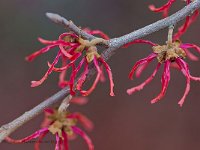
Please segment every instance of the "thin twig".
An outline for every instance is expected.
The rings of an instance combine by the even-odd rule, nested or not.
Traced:
[[[109,40],[109,48],[105,50],[102,54],[103,59],[108,60],[113,54],[115,50],[116,50],[125,44],[126,44],[134,40],[148,35],[167,27],[171,25],[173,25],[180,21],[200,7],[200,0],[195,0],[195,1],[191,3],[176,13],[171,16],[144,27],[121,37]],[[68,95],[69,95],[70,92],[68,86],[44,101],[29,111],[25,113],[18,118],[11,122],[7,124],[2,126],[0,129],[0,142],[6,137],[16,130],[18,128],[24,124],[29,121],[34,117],[41,113],[46,108],[52,105],[61,100]],[[49,13],[46,15],[52,20],[57,23],[64,25],[64,27],[68,28],[77,34],[80,35],[89,40],[93,39],[95,38],[86,33],[79,29],[76,25],[62,17],[58,15]],[[90,69],[89,75],[94,74],[94,69]]]

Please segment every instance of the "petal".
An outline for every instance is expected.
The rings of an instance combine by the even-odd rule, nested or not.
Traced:
[[[72,57],[72,55],[68,53],[68,51],[62,46],[64,45],[59,45],[59,47],[62,53],[65,57],[70,58]]]
[[[174,34],[173,39],[175,40],[180,38],[187,30],[190,26],[197,18],[199,14],[199,11],[197,10],[191,15],[193,16],[187,16],[185,22],[182,26],[178,28],[178,32]]]
[[[88,103],[88,98],[86,97],[73,97],[70,102],[71,103],[77,104],[80,105],[84,105]]]
[[[129,74],[129,79],[133,80],[133,76],[135,72],[136,69],[141,65],[146,64],[144,63],[149,63],[155,58],[156,58],[157,55],[154,53],[151,54],[145,58],[141,59],[135,63],[135,64],[132,68],[131,72]]]
[[[79,79],[78,78],[77,87],[76,86],[77,90],[80,90],[81,92],[82,88],[82,87],[87,77],[87,75],[89,71],[88,67],[88,63],[86,60],[85,64],[84,71],[81,75]]]
[[[94,126],[91,120],[84,115],[78,112],[74,112],[76,113],[73,113],[67,116],[69,117],[66,118],[74,118],[78,120],[79,122],[80,120],[80,122],[84,127],[86,130],[91,131],[92,130]]]
[[[195,81],[200,81],[200,77],[195,77],[190,75],[190,78]]]
[[[89,150],[94,150],[94,148],[93,144],[91,140],[86,133],[81,130],[80,128],[73,126],[72,128],[75,133],[79,135],[84,139],[87,144],[89,148]]]
[[[136,39],[138,40],[135,40],[124,45],[123,48],[126,48],[133,44],[141,43],[142,44],[148,44],[152,46],[155,46],[159,44],[156,44],[150,41],[141,39]]]
[[[186,53],[187,57],[193,61],[198,61],[200,59],[198,57],[191,53],[188,49],[184,49],[184,50]]]
[[[105,82],[106,80],[103,69],[103,66],[100,67],[102,74],[101,72],[100,80],[101,82]]]
[[[152,11],[157,12],[163,12],[163,16],[166,17],[168,16],[168,10],[171,6],[176,0],[168,0],[168,2],[162,6],[158,8],[157,8],[153,5],[149,5],[149,9]]]
[[[100,57],[98,60],[101,62],[102,62],[102,63],[106,69],[109,79],[110,83],[110,96],[115,96],[114,91],[113,87],[114,89],[114,85],[112,73],[110,66],[105,62],[105,60]]]
[[[165,62],[164,71],[162,75],[162,81],[161,79],[162,84],[162,88],[161,91],[157,97],[152,100],[151,101],[152,104],[155,103],[161,99],[165,94],[170,80],[170,61],[167,61]]]
[[[24,143],[36,138],[37,138],[44,133],[48,132],[48,128],[45,128],[41,129],[37,131],[31,135],[24,138],[23,139],[15,140],[9,137],[6,138],[6,141],[10,143],[15,143],[16,144],[20,143]]]
[[[54,44],[54,45],[47,46],[33,53],[25,58],[27,61],[32,61],[38,56],[49,51],[50,49],[55,47],[59,45],[58,44]]]
[[[159,62],[156,68],[152,74],[149,78],[146,79],[148,80],[146,80],[141,84],[135,87],[128,89],[127,92],[129,95],[133,94],[134,92],[142,90],[144,87],[145,86],[152,81],[155,76],[157,72],[160,67],[161,64]]]
[[[185,63],[187,62],[185,62],[179,58],[178,59],[177,57],[176,62],[179,66],[182,72],[186,78],[186,86],[185,91],[183,97],[179,100],[178,104],[182,107],[183,103],[184,103],[185,99],[188,94],[190,90],[190,75],[188,67],[189,66]]]
[[[97,71],[97,75],[95,80],[90,88],[91,89],[86,90],[82,90],[80,89],[81,94],[84,96],[88,96],[90,93],[91,95],[91,93],[96,87],[96,86],[100,79],[101,74],[101,70],[97,61],[97,59],[98,58],[94,57],[93,61]]]
[[[93,31],[89,31],[88,33],[94,35],[98,35],[104,39],[107,40],[111,39],[107,36],[109,35],[107,35],[101,31],[99,30],[91,30]]]
[[[67,36],[71,36],[73,38],[79,38],[78,35],[77,35],[73,33],[63,33],[59,36],[59,40],[61,40],[65,37]]]
[[[69,150],[68,139],[67,134],[64,132],[62,132],[62,134],[64,138],[64,150]]]
[[[71,95],[75,95],[74,87],[75,81],[75,77],[76,79],[77,74],[81,68],[84,62],[86,62],[86,58],[84,57],[79,64],[76,69],[72,72],[69,83],[70,87],[70,93]]]
[[[32,81],[31,83],[31,87],[35,87],[40,85],[46,80],[53,70],[53,68],[58,62],[61,55],[61,52],[59,51],[51,66],[47,71],[43,77],[38,81]]]
[[[57,135],[59,134],[56,134],[56,143],[55,150],[61,150],[60,140],[62,139]]]
[[[43,139],[46,135],[48,132],[47,130],[46,132],[45,132],[39,136],[38,140],[36,141],[34,146],[34,150],[40,150],[40,143],[41,143]]]
[[[75,65],[72,63],[66,64],[66,65],[59,68],[57,67],[53,67],[53,65],[51,63],[47,62],[47,63],[50,69],[51,67],[53,71],[57,72],[61,72],[66,71],[69,67]]]
[[[194,48],[199,54],[200,52],[200,47],[194,44],[189,43],[185,43],[183,44],[179,47],[187,49],[188,48]]]

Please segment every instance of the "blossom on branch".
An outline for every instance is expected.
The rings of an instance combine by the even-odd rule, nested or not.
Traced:
[[[91,140],[85,132],[77,126],[77,123],[80,122],[86,130],[91,131],[93,127],[93,123],[85,116],[82,114],[78,112],[71,113],[69,112],[60,112],[56,109],[45,109],[45,116],[44,120],[41,125],[41,129],[33,133],[33,134],[22,139],[16,140],[13,139],[8,137],[6,138],[7,142],[13,143],[16,144],[25,143],[37,138],[38,139],[35,144],[35,150],[39,150],[40,144],[45,136],[49,133],[55,135],[56,141],[56,143],[55,150],[69,150],[69,148],[68,143],[70,139],[74,139],[77,135],[81,136],[86,143],[87,143],[89,150],[93,150],[94,148],[93,144]],[[81,103],[87,99],[81,98],[76,98],[74,103]]]
[[[89,95],[95,88],[98,82],[104,80],[104,77],[101,65],[105,67],[110,81],[110,96],[114,96],[113,88],[114,86],[112,74],[111,70],[109,66],[99,54],[96,45],[99,44],[105,44],[107,39],[109,39],[107,35],[102,32],[98,30],[90,30],[86,28],[84,31],[92,35],[96,34],[101,36],[103,38],[96,38],[90,41],[86,40],[71,32],[67,33],[64,33],[59,36],[58,40],[54,41],[50,41],[39,38],[40,42],[47,45],[47,46],[36,52],[30,55],[26,58],[28,61],[32,61],[38,56],[49,51],[50,49],[55,47],[59,47],[58,52],[53,62],[48,64],[49,68],[43,77],[38,81],[32,81],[31,87],[35,87],[41,85],[53,71],[60,73],[59,80],[59,86],[62,88],[68,86],[70,87],[71,95],[75,95],[75,90],[79,90],[82,95],[85,96]],[[96,78],[91,88],[87,90],[83,90],[82,87],[86,79],[89,72],[89,65],[93,64],[97,72]],[[66,72],[71,68],[71,74],[68,80],[66,80]],[[55,67],[60,59],[62,60],[62,67]],[[81,75],[76,84],[75,80],[78,74],[82,74]],[[83,73],[80,71],[83,65],[84,67]]]
[[[183,59],[187,56],[188,48],[194,48],[200,52],[200,48],[193,44],[188,44],[190,43],[183,44],[178,41],[170,42],[168,41],[166,45],[161,45],[163,46],[150,42],[152,41],[143,40],[139,39],[132,42],[127,45],[138,43],[144,43],[148,44],[152,46],[153,52],[148,56],[136,62],[131,71],[129,75],[129,79],[133,79],[133,76],[135,72],[138,78],[139,77],[143,70],[148,66],[150,62],[157,58],[158,63],[155,69],[151,75],[141,84],[135,87],[128,89],[127,92],[130,95],[137,91],[139,91],[143,89],[145,85],[146,85],[151,82],[157,73],[161,65],[164,64],[164,70],[162,76],[161,83],[162,81],[162,87],[161,91],[158,95],[158,96],[151,100],[151,103],[154,103],[160,100],[165,95],[170,79],[170,66],[176,66],[183,74],[186,78],[186,88],[183,96],[179,101],[178,105],[182,106],[185,100],[185,99],[189,92],[190,88],[190,80],[200,81],[200,78],[196,77],[193,77],[190,73],[188,65]]]

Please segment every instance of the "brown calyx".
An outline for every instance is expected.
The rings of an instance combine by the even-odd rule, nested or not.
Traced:
[[[48,130],[53,134],[58,134],[59,137],[63,139],[64,139],[63,135],[62,134],[63,131],[67,133],[68,136],[73,135],[73,131],[71,127],[75,125],[76,125],[77,121],[76,119],[67,118],[67,115],[69,115],[69,112],[58,112],[56,109],[54,113],[54,114],[51,115],[47,118],[53,122],[49,127]]]
[[[161,45],[153,46],[152,48],[154,53],[158,54],[157,55],[158,62],[162,63],[166,61],[166,60],[170,60],[171,62],[175,61],[176,58],[185,58],[186,56],[186,55],[185,51],[181,48],[180,47],[180,43],[181,45],[180,41],[174,41],[176,42],[168,43],[165,45],[159,46]]]

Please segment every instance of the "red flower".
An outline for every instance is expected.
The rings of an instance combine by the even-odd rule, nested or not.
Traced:
[[[44,120],[41,125],[41,129],[37,131],[31,135],[24,138],[23,139],[15,140],[11,138],[7,137],[6,139],[8,142],[17,144],[20,143],[25,143],[37,138],[39,138],[38,139],[35,144],[35,150],[39,150],[40,148],[39,147],[42,140],[46,135],[46,134],[50,133],[56,136],[56,143],[55,150],[68,150],[68,140],[70,139],[74,139],[75,135],[76,134],[80,136],[84,139],[88,146],[89,150],[93,150],[94,148],[93,144],[91,140],[85,132],[83,131],[78,127],[76,125],[78,121],[82,124],[85,129],[90,131],[93,127],[93,123],[85,116],[78,112],[73,113],[65,112],[58,112],[57,110],[53,109],[46,109],[45,112],[45,116]],[[84,98],[76,98],[74,103],[78,103],[82,104],[82,102],[86,102]]]
[[[178,28],[178,32],[174,34],[174,38],[172,39],[176,40],[180,38],[187,30],[190,26],[197,18],[199,14],[199,12],[197,9],[191,16],[187,16],[185,21],[183,25]],[[161,12],[163,13],[163,17],[168,17],[169,10],[172,5],[176,0],[168,0],[168,2],[159,8],[157,8],[153,5],[149,5],[149,9],[152,11],[157,12]],[[185,1],[187,5],[193,1],[191,0],[185,0]]]
[[[195,48],[196,50],[200,50],[200,48],[195,45],[191,44],[182,44],[178,41],[172,42],[173,43],[168,43],[165,45],[161,46],[152,42],[144,40],[136,40],[128,44],[129,45],[135,43],[145,43],[151,45],[153,49],[153,53],[148,56],[147,57],[136,62],[131,71],[128,78],[132,79],[135,72],[137,76],[139,76],[143,70],[147,67],[150,62],[156,58],[157,58],[158,62],[157,66],[151,76],[141,84],[135,87],[128,89],[127,92],[130,95],[135,92],[143,89],[145,85],[146,85],[152,81],[161,65],[162,64],[164,63],[164,70],[162,76],[161,83],[162,81],[162,87],[161,91],[158,95],[158,96],[151,100],[151,103],[154,103],[158,101],[165,95],[170,79],[170,64],[173,68],[175,62],[178,68],[179,68],[186,78],[186,83],[187,83],[185,91],[183,96],[179,102],[178,105],[182,106],[185,100],[185,99],[189,92],[190,88],[190,80],[200,81],[200,78],[194,77],[190,74],[188,64],[182,59],[186,57],[188,49],[186,48]]]
[[[103,39],[100,38],[95,39],[91,41],[85,40],[77,36],[76,34],[72,33],[64,33],[60,35],[58,40],[54,41],[49,41],[39,38],[39,41],[43,43],[43,44],[47,44],[47,46],[36,52],[27,57],[27,61],[31,61],[38,56],[44,53],[57,46],[59,47],[59,51],[58,51],[57,55],[52,64],[48,62],[49,69],[47,71],[40,81],[32,81],[32,87],[38,86],[42,84],[52,72],[52,71],[56,72],[60,72],[59,82],[59,86],[62,87],[69,86],[71,91],[71,95],[75,95],[75,90],[80,90],[81,94],[85,96],[90,94],[95,88],[98,82],[104,80],[104,77],[102,69],[100,66],[102,64],[105,68],[108,74],[110,81],[110,95],[114,97],[114,94],[113,89],[114,85],[112,77],[112,73],[110,68],[108,64],[104,61],[98,53],[95,45],[106,41],[104,39],[108,40],[109,39],[107,35],[106,35],[102,32],[98,30],[90,31],[92,30],[86,29],[84,30],[90,34],[99,34]],[[89,64],[90,64],[93,63],[97,71],[97,75],[95,80],[93,84],[89,90],[82,90],[83,83],[85,82],[87,75],[89,71]],[[84,70],[81,76],[78,80],[77,85],[75,85],[75,77],[80,73],[80,69],[81,69],[83,65],[85,65]],[[65,79],[66,75],[66,71],[70,68],[71,68],[71,74],[68,81],[66,80]],[[62,59],[62,66],[57,68],[54,66],[58,63],[59,59]],[[75,65],[79,62],[78,66]]]

